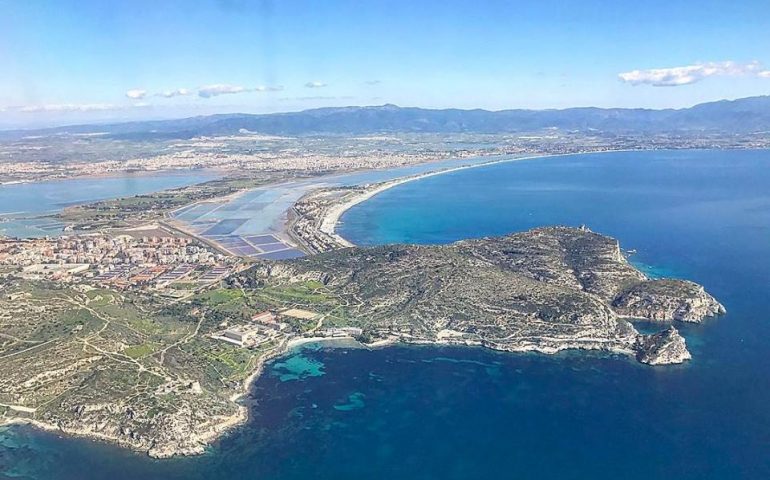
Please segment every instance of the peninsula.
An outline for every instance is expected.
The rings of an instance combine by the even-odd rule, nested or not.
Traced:
[[[202,185],[70,208],[58,216],[76,232],[57,239],[5,239],[0,242],[0,370],[8,373],[0,378],[0,423],[29,423],[43,428],[110,441],[158,458],[201,453],[220,434],[248,419],[247,407],[240,401],[267,361],[301,343],[339,337],[353,338],[370,347],[397,343],[477,346],[503,351],[553,353],[571,349],[591,350],[631,357],[647,365],[679,364],[692,358],[685,341],[671,322],[695,322],[724,312],[724,307],[698,284],[682,280],[650,279],[629,264],[616,240],[583,228],[545,227],[497,238],[467,240],[443,246],[389,245],[370,248],[357,247],[335,231],[344,211],[392,187],[425,177],[483,164],[472,164],[365,185],[313,189],[292,206],[286,227],[289,238],[308,256],[292,260],[270,260],[252,256],[230,238],[230,249],[212,248],[212,242],[178,227],[169,214],[206,206],[206,202],[275,181],[281,174],[211,181]],[[631,322],[634,318],[661,322],[661,331],[652,335],[640,334]],[[265,235],[248,239],[270,247],[276,238]],[[493,160],[482,165],[522,159]]]
[[[45,428],[107,440],[159,457],[201,453],[216,436],[247,419],[247,409],[238,402],[268,359],[309,338],[353,337],[368,345],[403,343],[472,345],[507,351],[554,353],[567,349],[588,349],[632,356],[651,365],[679,363],[691,358],[684,340],[668,321],[695,321],[724,312],[724,308],[699,285],[681,280],[650,280],[627,262],[615,240],[584,228],[548,227],[502,237],[463,241],[443,246],[392,245],[370,248],[330,248],[327,252],[295,260],[261,261],[183,299],[172,300],[150,293],[114,290],[84,283],[64,284],[5,276],[0,291],[0,369],[6,373],[0,380],[0,419],[3,423],[26,422]],[[668,328],[654,335],[641,335],[627,319],[628,315],[663,322]]]

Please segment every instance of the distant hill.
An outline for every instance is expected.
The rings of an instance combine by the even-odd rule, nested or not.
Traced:
[[[552,128],[569,131],[595,131],[611,134],[634,133],[709,133],[742,134],[770,131],[770,96],[758,96],[729,101],[725,100],[701,104],[686,109],[634,109],[572,108],[560,110],[528,110],[520,109],[499,111],[447,109],[436,110],[390,105],[357,107],[322,108],[289,113],[263,114],[225,114],[170,120],[131,122],[105,125],[78,125],[35,130],[0,132],[0,138],[18,138],[25,135],[107,132],[112,138],[135,139],[160,139],[189,138],[197,136],[235,134],[242,130],[275,135],[356,134],[412,132],[433,133],[506,133],[531,132]]]

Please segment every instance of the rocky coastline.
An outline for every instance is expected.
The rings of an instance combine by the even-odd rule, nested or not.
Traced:
[[[491,280],[484,275],[471,285],[464,284],[451,298],[442,298],[398,325],[381,328],[374,334],[397,342],[475,345],[502,351],[554,353],[568,349],[587,349],[602,350],[634,356],[641,362],[652,365],[680,363],[690,359],[685,340],[674,327],[654,335],[641,335],[628,320],[699,322],[705,318],[724,314],[726,309],[701,286],[689,281],[670,279],[650,279],[627,262],[616,240],[592,232],[586,228],[546,227],[501,238],[462,241],[449,246],[435,247],[399,245],[359,249],[330,241],[324,244],[327,253],[261,270],[257,275],[295,280],[312,278],[347,292],[356,299],[364,297],[359,284],[378,284],[381,288],[391,276],[403,284],[417,284],[416,292],[404,292],[403,285],[393,284],[358,307],[365,309],[373,302],[377,315],[398,303],[391,300],[407,297],[409,306],[420,302],[429,294],[432,284],[440,284],[444,278],[417,278],[420,271],[446,269],[446,264],[455,263],[445,274],[455,283],[462,283],[467,276],[491,267],[503,267],[506,274],[516,274],[510,288],[524,290],[514,299],[538,315],[538,309],[556,309],[558,318],[569,318],[564,329],[534,328],[523,334],[499,338],[480,333],[472,319],[474,312],[461,298],[471,292],[478,312],[491,308],[475,296],[482,285]],[[347,189],[343,194],[328,190],[304,198],[299,209],[308,215],[305,225],[319,225],[325,212],[334,211],[334,204],[348,204],[350,195],[360,195]],[[540,295],[555,285],[575,290],[581,296],[566,297],[563,303],[552,305]],[[574,327],[574,316],[568,313],[573,305],[588,310],[587,317],[579,320],[592,328]],[[523,329],[544,319],[525,315]],[[507,312],[507,303],[493,306],[498,314]],[[324,233],[305,232],[305,238],[319,239]],[[463,321],[457,322],[450,317],[463,310]],[[435,262],[434,255],[449,251],[450,255]],[[404,316],[400,310],[394,308],[388,312],[395,317]],[[487,300],[500,294],[485,290]],[[466,265],[461,264],[466,255],[473,260]],[[422,263],[423,257],[432,259],[427,265]],[[474,330],[452,327],[457,324]],[[673,355],[673,346],[682,351]],[[464,280],[453,279],[458,273]],[[604,330],[595,330],[598,323]]]
[[[290,231],[292,237],[313,255],[295,260],[256,263],[252,268],[236,273],[225,281],[225,290],[251,292],[278,285],[317,283],[336,304],[346,325],[364,332],[357,340],[371,349],[399,343],[474,346],[502,351],[552,354],[570,349],[603,351],[635,358],[639,362],[654,366],[682,363],[692,359],[685,340],[672,325],[652,335],[640,334],[628,319],[638,318],[660,322],[700,322],[705,318],[725,313],[725,308],[700,285],[685,280],[651,279],[628,263],[617,241],[584,228],[546,227],[500,237],[469,240],[438,246],[392,245],[368,248],[356,247],[333,231],[344,210],[398,183],[388,182],[372,186],[315,190],[301,199],[294,207]],[[285,353],[291,346],[308,339],[296,334],[286,336],[281,343],[262,354],[237,392],[228,398],[203,392],[207,405],[203,407],[186,392],[178,392],[180,401],[174,413],[164,414],[150,424],[137,424],[131,405],[81,405],[57,417],[4,416],[0,423],[25,423],[49,430],[111,442],[159,458],[201,454],[217,437],[248,420],[248,409],[239,403],[269,360]],[[204,318],[197,306],[193,315]]]

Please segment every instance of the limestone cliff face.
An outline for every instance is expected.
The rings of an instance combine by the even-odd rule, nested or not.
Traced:
[[[637,342],[637,358],[640,362],[651,365],[657,365],[678,364],[691,359],[691,355],[687,349],[685,339],[678,333],[677,329],[672,326],[665,330],[652,335],[639,335]]]
[[[687,322],[700,322],[706,317],[713,316],[725,313],[725,308],[701,286],[690,281],[666,279],[644,281],[633,286],[617,295],[612,304],[615,311],[621,315],[649,319],[659,321],[668,321],[673,320]]]

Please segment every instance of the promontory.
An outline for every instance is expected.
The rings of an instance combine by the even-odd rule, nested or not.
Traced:
[[[339,248],[295,260],[258,261],[187,297],[173,299],[149,292],[124,291],[91,284],[36,281],[5,275],[0,293],[0,422],[28,422],[46,428],[104,439],[160,457],[199,453],[220,433],[246,419],[246,407],[238,402],[266,360],[283,352],[294,342],[315,338],[352,337],[367,345],[402,343],[471,345],[506,351],[554,353],[567,349],[589,349],[631,356],[651,365],[680,363],[690,358],[684,339],[670,323],[674,321],[698,322],[725,309],[698,284],[683,280],[649,279],[626,260],[617,241],[584,228],[546,227],[496,238],[473,239],[439,246],[401,245]],[[633,317],[661,322],[660,333],[641,335],[628,319]]]

